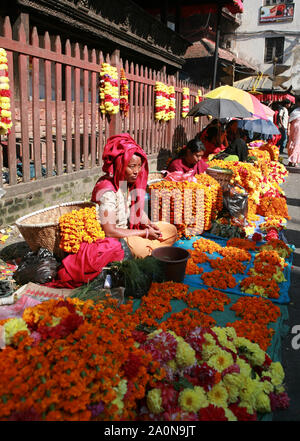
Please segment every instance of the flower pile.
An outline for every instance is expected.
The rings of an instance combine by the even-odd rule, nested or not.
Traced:
[[[183,337],[171,331],[158,330],[148,335],[141,347],[148,349],[166,372],[166,377],[153,388],[149,388],[140,408],[140,420],[164,421],[177,420],[182,421],[218,421],[257,420],[257,413],[267,413],[279,408],[289,407],[289,399],[283,387],[284,375],[283,368],[279,362],[273,362],[270,358],[258,345],[238,336],[232,327],[206,329],[198,326],[194,329],[189,329]]]
[[[184,118],[186,118],[189,111],[190,99],[190,91],[188,87],[183,87],[182,92],[182,103],[181,116]]]
[[[125,117],[128,115],[129,110],[129,106],[128,95],[129,95],[128,88],[128,81],[126,77],[125,71],[122,67],[121,69],[120,84],[120,111],[123,112]]]
[[[136,347],[132,335],[135,325],[130,318],[130,306],[117,307],[117,301],[112,300],[107,303],[105,308],[103,304],[96,305],[91,301],[82,302],[77,299],[68,299],[63,301],[49,300],[35,307],[26,309],[22,319],[17,319],[20,323],[10,333],[6,348],[0,352],[1,377],[0,382],[0,420],[22,420],[26,419],[50,421],[73,421],[134,419],[135,415],[136,402],[145,396],[146,386],[155,385],[156,379],[162,379],[164,375],[158,362],[153,360],[150,353]]]
[[[100,73],[100,89],[99,93],[100,97],[100,107],[101,113],[106,114],[115,114],[119,112],[119,105],[120,107],[119,98],[118,79],[118,75],[117,68],[107,63],[102,63]]]
[[[232,275],[231,273],[227,273],[222,271],[218,269],[215,269],[215,270],[208,272],[203,273],[201,277],[205,285],[212,287],[213,287],[226,290],[228,288],[234,288],[237,284],[235,279]]]
[[[273,328],[269,328],[268,326],[270,322],[276,322],[281,315],[280,308],[267,299],[252,297],[241,297],[230,309],[234,311],[237,316],[242,318],[232,323],[227,323],[226,326],[230,326],[234,328],[238,336],[246,338],[252,342],[258,344],[263,350],[267,350],[270,344],[275,331]]]
[[[283,386],[284,372],[280,363],[272,361],[264,351],[272,335],[267,329],[267,323],[276,321],[280,314],[279,308],[262,298],[242,298],[232,308],[241,319],[227,327],[216,327],[216,321],[208,315],[215,310],[223,311],[230,300],[226,294],[211,288],[188,291],[188,286],[181,283],[165,282],[152,284],[147,296],[142,297],[139,307],[133,311],[133,301],[120,305],[111,298],[95,303],[91,300],[84,301],[74,298],[47,301],[25,310],[22,318],[10,319],[0,322],[4,329],[5,348],[0,352],[0,364],[2,368],[0,380],[0,420],[73,421],[106,420],[256,420],[257,412],[265,413],[289,406],[289,400]],[[165,314],[171,311],[171,299],[183,300],[189,306],[160,323]]]
[[[285,197],[281,197],[263,196],[260,200],[259,204],[257,208],[257,213],[264,217],[280,218],[291,219],[288,213],[288,209],[286,199]]]
[[[284,258],[280,257],[276,250],[262,250],[255,255],[253,267],[249,270],[248,274],[251,275],[265,276],[266,279],[272,279],[279,283],[286,281],[283,272],[284,269],[287,264]]]
[[[211,228],[212,220],[216,218],[218,212],[222,207],[222,190],[220,184],[208,175],[196,175],[197,182],[192,182],[184,181],[180,182],[163,180],[152,184],[148,187],[151,194],[151,212],[154,220],[159,220],[166,221],[176,225],[178,232],[178,238],[184,236],[188,238],[195,235],[201,234],[203,230],[207,230]]]
[[[10,107],[10,95],[11,97],[9,86],[8,67],[7,54],[5,49],[0,48],[0,135],[4,135],[9,134],[12,126],[11,114]]]
[[[103,239],[105,235],[97,218],[96,207],[87,207],[79,210],[72,210],[72,212],[64,214],[59,218],[60,236],[61,238],[59,247],[66,252],[76,254],[79,250],[81,243],[86,242],[91,243],[99,239]]]

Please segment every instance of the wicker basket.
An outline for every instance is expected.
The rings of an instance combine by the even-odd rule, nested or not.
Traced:
[[[59,248],[60,238],[59,219],[61,215],[71,212],[73,210],[77,210],[88,207],[96,206],[96,204],[92,202],[77,201],[73,202],[65,203],[54,206],[31,213],[20,218],[16,221],[16,225],[25,240],[34,253],[40,248],[45,248],[52,252],[56,257],[63,258],[66,254],[63,250]]]
[[[226,169],[222,170],[210,168],[207,168],[206,173],[218,181],[222,188],[223,189],[227,188],[228,185],[231,179],[233,174],[232,170]]]

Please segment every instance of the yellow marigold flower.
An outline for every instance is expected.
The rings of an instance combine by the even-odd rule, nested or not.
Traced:
[[[179,404],[182,409],[189,412],[197,412],[200,408],[207,407],[209,403],[208,403],[204,389],[201,387],[196,387],[192,389],[184,389],[184,390],[180,392],[178,399]]]
[[[274,386],[280,386],[283,382],[285,376],[284,371],[280,362],[272,362],[270,366],[268,371],[264,371],[262,375],[271,376],[271,381]]]
[[[151,413],[157,414],[163,412],[162,403],[161,390],[157,388],[155,388],[150,390],[147,394],[147,405]]]
[[[26,322],[21,318],[12,318],[4,324],[4,330],[5,334],[4,335],[5,339],[5,343],[8,345],[10,344],[15,334],[21,331],[25,331],[29,332]]]
[[[247,401],[243,401],[242,399],[238,405],[239,407],[243,407],[246,408],[246,409],[249,414],[253,414],[255,410],[251,404]]]
[[[258,344],[250,342],[249,340],[243,337],[237,337],[234,342],[237,347],[243,347],[244,351],[246,349],[245,354],[249,360],[252,364],[260,366],[264,363],[265,359],[265,352],[260,348]]]
[[[166,363],[168,367],[174,371],[176,371],[177,367],[175,360],[171,360]]]
[[[245,379],[245,375],[243,375],[240,373],[233,373],[231,374],[226,374],[223,379],[223,383],[224,383],[226,387],[233,387],[239,389],[242,387]]]
[[[243,386],[240,390],[240,397],[242,401],[246,401],[247,402],[254,408],[255,406],[257,393],[261,391],[259,389],[257,386],[257,381],[253,380],[249,377],[245,379],[245,382]]]
[[[220,383],[218,384],[217,384],[207,393],[208,399],[210,403],[220,407],[227,407],[227,403],[228,395],[226,388]]]
[[[118,414],[121,415],[124,407],[124,404],[121,398],[119,397],[118,397],[114,399],[111,403],[116,405],[118,408]]]
[[[231,355],[227,352],[221,349],[218,349],[214,355],[212,355],[207,362],[207,364],[215,369],[220,372],[221,372],[225,369],[233,364],[233,359]]]
[[[190,366],[194,364],[196,360],[195,353],[194,349],[187,343],[184,341],[179,341],[177,345],[176,354],[176,362],[178,366],[182,367],[186,367]]]
[[[256,399],[256,410],[259,412],[264,413],[271,412],[271,409],[270,400],[267,394],[263,392],[259,394],[258,395]]]
[[[262,382],[262,386],[263,392],[265,392],[266,394],[270,394],[269,393],[274,391],[274,387],[272,383],[266,380]]]

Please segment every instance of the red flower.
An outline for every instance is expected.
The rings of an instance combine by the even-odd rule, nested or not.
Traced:
[[[136,377],[141,365],[141,361],[140,357],[134,354],[130,354],[127,361],[123,364],[122,368],[127,379],[131,379],[135,377]]]
[[[26,410],[17,412],[13,412],[10,417],[10,421],[40,421],[42,420],[41,415],[40,415],[36,412],[34,408],[31,408]]]
[[[208,407],[200,409],[198,413],[200,422],[201,421],[228,421],[227,417],[225,416],[225,412],[223,408],[215,406],[211,404]]]
[[[190,377],[192,383],[199,386],[203,387],[206,391],[208,391],[213,387],[216,382],[216,375],[217,371],[209,366],[204,362],[203,364],[194,366],[191,370]]]
[[[269,395],[272,412],[277,409],[285,409],[289,407],[290,401],[290,400],[286,392],[284,392],[277,394],[276,394],[272,392]]]
[[[176,356],[177,342],[173,336],[167,332],[161,332],[145,342],[141,347],[144,350],[151,353],[154,359],[160,362],[167,362],[172,359]]]
[[[240,373],[240,369],[239,365],[235,364],[232,365],[222,371],[222,379],[226,374],[239,373]]]
[[[179,392],[176,391],[172,386],[164,385],[161,389],[162,402],[162,406],[165,410],[167,412],[172,412],[172,411],[177,404],[178,402],[178,398]]]
[[[233,403],[235,404],[231,404],[228,406],[229,408],[237,418],[239,422],[240,421],[255,421],[257,420],[257,416],[256,412],[253,414],[249,414],[246,409],[247,408],[238,406],[238,403]]]
[[[261,241],[263,237],[262,234],[256,232],[256,233],[253,234],[252,239],[253,241],[257,242]]]

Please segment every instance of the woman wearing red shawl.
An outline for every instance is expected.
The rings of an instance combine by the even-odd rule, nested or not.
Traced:
[[[204,161],[208,159],[209,155],[214,154],[216,154],[222,151],[226,148],[223,144],[220,144],[219,135],[219,129],[216,127],[210,127],[207,131],[206,140],[203,141],[205,148],[205,153],[203,157]]]
[[[106,237],[119,239],[124,238],[130,250],[135,257],[145,257],[151,254],[152,250],[161,246],[170,246],[177,240],[177,230],[175,226],[164,222],[152,223],[144,211],[144,199],[148,177],[148,163],[146,154],[140,146],[126,133],[109,138],[105,146],[103,156],[103,170],[105,174],[97,182],[93,190],[91,200],[99,204],[99,218]]]
[[[205,146],[200,140],[192,139],[187,144],[179,153],[178,158],[171,161],[168,166],[167,169],[168,172],[182,171],[184,173],[194,170],[195,174],[200,174],[205,172],[208,167],[207,163],[202,159],[205,152]]]

